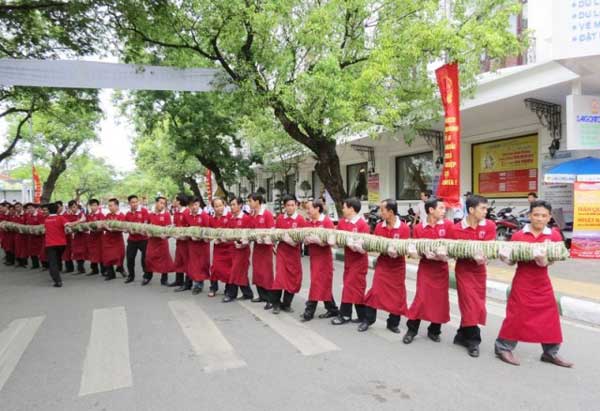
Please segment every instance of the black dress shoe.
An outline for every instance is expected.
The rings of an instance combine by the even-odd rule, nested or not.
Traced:
[[[277,315],[279,314],[281,309],[280,306],[276,305],[274,305],[272,311],[272,313]]]
[[[193,289],[192,287],[192,295],[197,295],[201,293],[202,292],[202,288],[198,287],[194,287]]]
[[[467,349],[469,356],[476,358],[479,357],[480,353],[479,348],[477,345],[475,345],[467,347]]]
[[[144,286],[145,286],[150,283],[151,279],[149,278],[144,278],[142,281],[141,285]]]
[[[123,282],[126,284],[130,283],[134,281],[134,277],[127,277],[127,279]]]
[[[223,303],[228,303],[234,301],[235,299],[230,296],[228,296],[226,295],[222,300]]]
[[[264,302],[266,301],[259,297],[256,297],[251,300],[252,303],[259,303]]]
[[[416,335],[416,333],[412,331],[408,330],[404,336],[403,339],[403,343],[406,344],[411,344],[414,339]]]
[[[318,318],[323,319],[331,318],[336,317],[339,315],[338,313],[330,311],[326,311],[328,312],[319,315]]]
[[[352,320],[349,319],[351,318],[344,317],[340,315],[339,315],[330,322],[334,325],[342,325]]]
[[[387,329],[391,332],[397,334],[401,333],[401,331],[399,327],[397,326],[387,326]]]
[[[53,285],[53,287],[60,288],[62,287],[62,282],[55,282]]]
[[[435,342],[439,342],[438,343],[442,340],[441,339],[439,334],[435,334],[430,332],[429,331],[427,335],[429,339]]]
[[[269,310],[273,308],[273,305],[270,303],[268,301],[264,307],[264,310]]]
[[[175,281],[172,282],[164,285],[167,285],[169,287],[174,287],[179,286],[179,287],[183,285],[182,283]]]
[[[368,322],[364,321],[360,323],[357,329],[360,332],[364,332],[368,330],[369,326],[370,326]]]
[[[300,321],[303,322],[307,322],[313,319],[313,317],[312,315],[308,315],[305,313],[304,313],[300,315]]]
[[[185,286],[187,285],[181,285],[181,286],[175,289],[174,292],[181,292],[186,291],[192,288],[190,287]]]
[[[116,279],[116,276],[112,275],[110,276],[106,276],[104,280],[104,281],[108,281]]]

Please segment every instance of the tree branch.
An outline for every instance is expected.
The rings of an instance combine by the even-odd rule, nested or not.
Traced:
[[[10,144],[0,155],[0,162],[1,162],[12,155],[18,141],[22,139],[22,135],[21,134],[22,128],[27,121],[31,118],[32,114],[32,110],[30,110],[25,117],[21,119],[17,127],[15,136],[13,140]]]

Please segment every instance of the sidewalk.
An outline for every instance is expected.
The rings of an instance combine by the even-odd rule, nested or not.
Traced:
[[[568,260],[553,264],[550,268],[550,274],[554,289],[557,302],[561,315],[568,318],[589,323],[600,326],[600,261]],[[510,267],[498,261],[491,261],[488,266],[487,296],[502,301],[506,301],[510,291],[510,284],[514,275],[515,267]],[[407,278],[416,279],[418,260],[407,259]],[[456,288],[456,284],[454,272],[454,263],[450,262],[450,288]],[[373,268],[377,257],[376,254],[369,254],[369,267]],[[335,253],[335,258],[343,262],[343,251],[338,249]]]

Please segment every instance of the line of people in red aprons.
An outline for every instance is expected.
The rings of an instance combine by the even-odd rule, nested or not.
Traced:
[[[82,272],[85,260],[91,261],[91,275],[104,271],[106,281],[116,278],[116,271],[127,255],[128,273],[125,284],[135,280],[135,260],[139,251],[144,272],[142,285],[149,285],[154,273],[161,273],[161,285],[179,286],[175,291],[201,292],[205,281],[210,280],[209,298],[216,295],[220,282],[225,284],[223,303],[235,301],[240,291],[242,299],[265,304],[264,310],[292,312],[291,304],[302,285],[301,245],[287,235],[276,245],[267,237],[257,239],[253,245],[243,239],[234,242],[213,240],[212,255],[210,241],[198,238],[177,238],[173,260],[169,247],[168,237],[153,237],[143,232],[130,234],[125,245],[123,233],[106,228],[101,232],[64,234],[64,226],[82,221],[114,220],[144,223],[161,226],[251,229],[318,227],[332,229],[332,234],[326,243],[314,235],[303,239],[309,250],[310,270],[310,289],[301,321],[313,320],[319,300],[324,303],[325,311],[318,318],[330,318],[333,325],[357,323],[359,332],[365,332],[375,322],[378,309],[388,313],[387,329],[398,334],[401,316],[407,317],[407,330],[402,342],[410,345],[417,335],[421,321],[428,321],[427,337],[440,343],[441,327],[450,320],[448,255],[444,247],[420,256],[414,248],[409,250],[410,257],[419,258],[416,295],[409,306],[405,287],[406,260],[393,247],[378,256],[370,289],[367,290],[368,255],[360,240],[349,240],[344,251],[343,288],[339,308],[335,302],[332,288],[334,272],[332,250],[335,239],[334,224],[325,213],[322,200],[308,201],[306,208],[308,219],[299,215],[295,196],[282,197],[283,212],[275,218],[265,205],[262,194],[254,193],[248,196],[250,212],[245,212],[243,199],[236,197],[229,204],[230,212],[226,213],[226,203],[220,197],[212,201],[212,214],[205,212],[202,199],[179,195],[173,200],[172,215],[167,211],[167,198],[157,196],[152,213],[140,206],[137,196],[128,197],[130,209],[126,214],[120,213],[118,199],[109,199],[107,215],[102,214],[97,200],[89,200],[89,213],[82,213],[74,201],[68,204],[69,212],[61,213],[62,203],[54,203],[43,207],[0,204],[0,219],[27,224],[46,224],[46,236],[37,236],[3,232],[1,241],[6,254],[6,264],[25,265],[30,256],[34,268],[39,260],[48,268],[56,286],[61,287],[60,260],[77,261],[78,272]],[[519,362],[512,353],[518,341],[542,343],[542,361],[566,367],[573,365],[557,356],[562,337],[558,310],[547,270],[548,260],[541,246],[535,250],[535,261],[518,264],[506,310],[507,315],[495,344],[496,355],[503,361],[517,366]],[[481,338],[479,325],[486,325],[486,258],[481,250],[473,259],[457,259],[455,269],[461,321],[453,342],[465,347],[470,356],[478,357]],[[443,201],[431,197],[425,204],[426,217],[412,228],[412,238],[488,241],[495,239],[495,224],[486,218],[488,204],[484,197],[473,195],[466,200],[467,217],[455,224],[445,218],[446,210]],[[532,202],[530,211],[531,223],[513,236],[513,240],[542,244],[546,241],[561,241],[560,233],[547,228],[552,207],[544,200]],[[396,200],[383,200],[380,209],[382,220],[375,228],[374,235],[394,239],[405,239],[411,237],[411,228],[398,217]],[[369,233],[369,227],[360,214],[361,204],[358,199],[350,198],[344,201],[337,230],[358,233]],[[502,260],[511,265],[509,249],[502,249],[500,255]],[[256,297],[250,285],[249,274],[251,264]],[[176,280],[169,284],[167,275],[176,272]]]

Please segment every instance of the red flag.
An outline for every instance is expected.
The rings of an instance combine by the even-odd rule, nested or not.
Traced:
[[[32,166],[32,172],[34,187],[34,197],[33,202],[36,203],[40,203],[41,199],[42,190],[42,186],[40,178],[35,166]]]
[[[459,84],[458,63],[451,63],[443,66],[436,70],[436,76],[442,99],[445,115],[444,140],[444,163],[440,179],[437,190],[436,196],[443,199],[448,207],[457,207],[460,203],[460,91]]]
[[[208,201],[210,204],[212,201],[212,174],[210,170],[208,168],[206,171],[206,187],[207,191]]]

